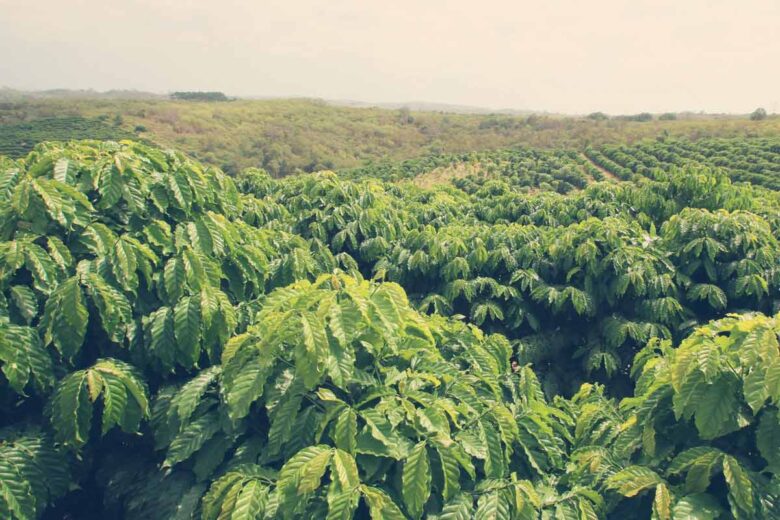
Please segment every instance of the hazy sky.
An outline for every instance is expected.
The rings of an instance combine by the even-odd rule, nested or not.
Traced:
[[[598,110],[614,113],[691,110],[747,112],[759,105],[780,112],[780,0],[552,0],[534,1],[512,0],[252,0],[0,0],[0,86],[28,89],[64,88],[133,89],[167,92],[177,90],[220,90],[233,95],[302,96],[382,102],[399,101],[427,101],[491,107],[582,113]]]

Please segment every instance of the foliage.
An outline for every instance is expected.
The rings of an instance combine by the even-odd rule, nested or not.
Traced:
[[[732,183],[726,175],[702,167],[662,170],[629,183],[600,182],[569,193],[522,193],[516,184],[496,178],[469,188],[345,180],[330,172],[279,180],[256,168],[235,179],[183,156],[131,142],[90,142],[40,145],[23,160],[0,159],[0,408],[6,426],[0,433],[0,515],[16,519],[73,513],[122,518],[498,518],[775,518],[778,514],[780,362],[779,195],[766,189]],[[552,153],[534,156],[581,162],[586,158]]]
[[[54,446],[50,437],[35,429],[21,430],[6,428],[0,431],[0,512],[4,518],[33,518],[49,503],[62,496],[68,491],[70,480],[67,457]]]
[[[374,183],[341,182],[331,174],[302,177],[280,183],[259,182],[256,194],[270,197],[286,207],[295,232],[327,243],[333,252],[350,253],[365,276],[383,277],[401,284],[423,311],[466,316],[475,324],[515,339],[519,359],[543,371],[545,383],[566,385],[555,390],[571,394],[586,377],[612,378],[624,373],[635,352],[652,336],[679,337],[693,326],[729,311],[751,309],[771,313],[778,303],[780,250],[775,235],[778,201],[776,194],[731,184],[725,176],[703,169],[676,170],[653,181],[620,185],[597,184],[564,198],[553,194],[521,195],[509,191],[506,184],[494,180],[468,198],[457,190],[422,191],[411,186],[389,187]]]
[[[780,314],[773,317],[747,314],[742,316],[732,315],[699,328],[674,350],[664,341],[652,341],[637,357],[634,373],[637,378],[636,396],[625,400],[620,406],[629,414],[629,428],[624,435],[641,439],[641,464],[611,477],[607,484],[627,496],[655,487],[655,509],[667,511],[672,503],[675,511],[707,503],[707,508],[717,511],[729,511],[734,518],[774,518],[780,512],[777,507],[780,489],[776,475],[778,460],[776,434],[779,427],[777,408],[780,397]]]
[[[229,336],[252,321],[256,300],[273,287],[338,267],[338,262],[328,251],[291,234],[249,227],[240,218],[263,207],[237,191],[233,181],[220,172],[203,168],[181,156],[131,143],[88,143],[40,146],[21,163],[6,163],[1,176],[2,220],[0,258],[0,366],[4,379],[1,389],[4,415],[24,421],[46,413],[57,445],[77,450],[94,441],[93,416],[99,415],[100,435],[107,435],[115,426],[135,434],[149,413],[147,385],[156,388],[168,378],[179,377],[202,364],[217,361]],[[29,506],[8,506],[17,517],[31,517]],[[39,505],[45,504],[47,494],[37,493]]]

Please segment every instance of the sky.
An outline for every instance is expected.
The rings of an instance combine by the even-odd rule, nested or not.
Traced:
[[[615,114],[643,112],[690,111],[747,113],[761,105],[771,112],[780,112],[780,0],[476,0],[34,0],[0,0],[0,86],[32,90],[58,88],[109,90],[132,89],[163,93],[179,90],[218,90],[234,96],[311,97],[372,102],[435,102],[501,109],[508,108],[578,114],[600,111]]]

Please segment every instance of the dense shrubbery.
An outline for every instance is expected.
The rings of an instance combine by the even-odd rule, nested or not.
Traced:
[[[509,192],[508,185],[494,179],[467,200],[442,187],[434,191],[341,182],[331,176],[313,176],[262,187],[264,192],[288,207],[297,233],[328,243],[333,251],[350,253],[366,276],[380,275],[401,284],[424,309],[469,316],[475,323],[520,339],[555,327],[559,344],[579,353],[589,370],[602,369],[611,374],[630,362],[633,352],[622,340],[608,339],[619,322],[634,327],[634,346],[643,344],[651,334],[669,335],[685,323],[702,322],[727,309],[754,309],[770,313],[778,296],[780,247],[772,230],[777,227],[777,194],[731,184],[726,177],[703,169],[658,174],[659,180],[615,186],[597,185],[565,198],[552,194],[529,196]],[[556,349],[546,348],[546,355],[533,361],[551,361],[566,374],[573,374]],[[426,194],[423,205],[416,203],[420,192]]]
[[[344,181],[331,172],[276,181],[260,170],[248,170],[236,180],[181,156],[132,143],[43,144],[22,161],[0,160],[0,505],[3,518],[34,518],[42,514],[137,518],[580,518],[774,518],[780,514],[777,439],[780,386],[780,301],[780,196],[765,189],[732,184],[725,175],[702,168],[672,169],[632,183],[598,183],[572,193],[522,194],[498,178],[467,192],[448,185],[426,189],[407,184]]]

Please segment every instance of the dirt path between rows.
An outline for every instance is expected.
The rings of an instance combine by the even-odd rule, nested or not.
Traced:
[[[601,172],[604,174],[605,178],[616,182],[620,182],[620,179],[614,174],[608,170],[597,164],[590,159],[584,152],[580,152],[580,154],[583,158],[589,162]]]

